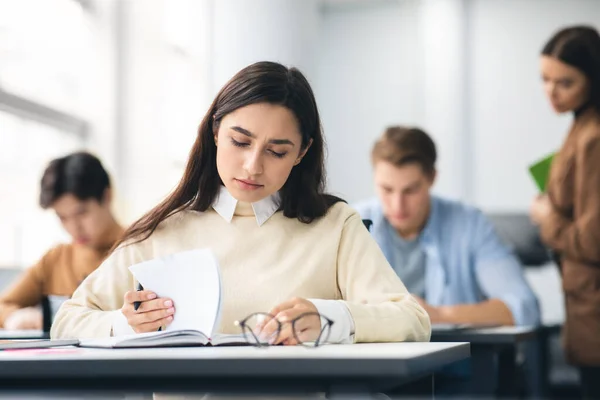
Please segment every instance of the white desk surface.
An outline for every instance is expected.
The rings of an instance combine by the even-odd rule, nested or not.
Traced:
[[[112,390],[176,391],[187,390],[200,393],[229,391],[233,390],[263,393],[265,389],[282,390],[286,393],[303,393],[338,390],[341,384],[346,390],[377,390],[397,386],[429,375],[454,362],[470,357],[470,345],[465,343],[383,343],[378,344],[329,345],[316,348],[304,348],[299,346],[258,348],[252,347],[158,348],[138,349],[90,349],[71,347],[49,349],[5,351],[0,352],[0,386],[47,387],[55,389],[77,388]]]
[[[532,326],[503,326],[499,327],[472,329],[445,330],[439,331],[432,331],[432,341],[457,342],[464,342],[488,344],[503,344],[516,343],[522,341],[531,339],[535,337],[537,332],[537,328]]]
[[[469,343],[383,343],[340,345],[328,345],[317,348],[307,348],[300,346],[279,346],[263,348],[258,348],[250,346],[236,347],[191,347],[124,349],[106,349],[67,347],[62,348],[0,351],[0,361],[22,361],[39,359],[48,360],[132,360],[154,360],[227,359],[328,359],[369,360],[380,359],[409,360],[454,350],[462,350],[469,354]]]
[[[40,330],[8,330],[0,328],[0,340],[7,339],[38,339],[43,338],[49,336]]]
[[[525,326],[502,326],[498,327],[482,328],[469,329],[464,332],[472,333],[494,335],[502,334],[503,335],[514,335],[527,334],[535,331],[536,329],[535,327]]]

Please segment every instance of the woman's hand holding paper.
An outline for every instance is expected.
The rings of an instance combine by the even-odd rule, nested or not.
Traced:
[[[127,291],[124,297],[124,304],[121,311],[127,319],[128,323],[136,333],[140,333],[157,331],[160,327],[168,325],[172,322],[175,311],[174,305],[172,300],[167,298],[157,298],[157,295],[151,291],[145,290],[141,291]],[[134,306],[134,302],[141,302],[137,310]]]

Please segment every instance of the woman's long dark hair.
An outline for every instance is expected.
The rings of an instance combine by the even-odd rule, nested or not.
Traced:
[[[304,223],[309,223],[325,214],[332,205],[343,200],[325,193],[324,143],[320,118],[312,89],[303,74],[295,68],[288,68],[275,62],[258,62],[239,71],[219,92],[200,124],[196,140],[191,150],[184,174],[175,190],[161,203],[129,227],[117,245],[127,241],[139,242],[148,238],[166,218],[183,210],[204,211],[211,207],[217,196],[222,182],[218,173],[216,163],[217,148],[214,141],[214,136],[223,117],[239,108],[257,103],[267,103],[284,106],[293,112],[299,123],[303,149],[312,141],[311,145],[300,163],[293,168],[286,182],[280,191],[281,199],[280,209],[287,218],[296,218]]]
[[[600,36],[597,30],[589,26],[572,26],[560,30],[546,43],[542,50],[542,55],[553,57],[583,72],[588,78],[590,82],[590,103],[600,114]]]

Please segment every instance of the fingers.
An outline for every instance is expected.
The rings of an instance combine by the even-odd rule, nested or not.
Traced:
[[[138,333],[152,332],[156,332],[160,327],[169,325],[173,319],[173,315],[168,317],[164,318],[154,321],[134,326],[132,326],[135,332]]]
[[[143,291],[129,291],[124,294],[124,304],[121,311],[125,316],[129,325],[138,333],[156,331],[159,327],[169,325],[172,321],[174,317],[175,309],[173,301],[167,298],[158,298],[155,292],[145,290]],[[136,311],[133,302],[140,302],[140,305]]]
[[[272,344],[278,344],[291,345],[298,344],[298,338],[295,336],[302,333],[302,341],[308,341],[318,337],[321,326],[320,318],[316,315],[298,320],[301,315],[312,312],[317,313],[318,311],[312,302],[302,298],[293,298],[282,303],[271,309],[269,313],[275,317],[274,319],[265,323],[260,333],[265,337],[272,335],[280,328],[280,333],[275,339]]]
[[[283,344],[285,346],[294,346],[300,344],[295,338],[294,339],[290,339],[286,340],[285,341],[280,344]]]
[[[255,335],[262,343],[266,343],[273,344],[278,340],[279,333],[281,329],[281,322],[275,318],[270,317],[260,322],[254,327],[253,331]]]
[[[307,330],[321,329],[321,319],[319,315],[313,314],[308,314],[298,319],[294,322],[294,326],[296,333],[303,332]]]
[[[278,305],[269,311],[269,314],[276,316],[281,315],[283,318],[284,313],[289,310],[302,308],[306,311],[312,311],[316,312],[317,310],[313,303],[307,300],[302,298],[295,297]]]
[[[158,297],[154,292],[146,290],[142,290],[144,291],[130,291],[126,292],[124,298],[124,302],[127,303],[131,304],[138,301],[140,302],[150,300],[156,299]]]
[[[162,309],[167,309],[173,307],[173,301],[168,298],[158,298],[155,293],[148,291],[142,291],[138,292],[130,291],[124,295],[124,305],[122,309],[124,314],[141,313]],[[140,301],[140,305],[136,311],[133,304],[133,303]]]
[[[320,315],[314,314],[309,314],[304,310],[299,310],[293,315],[287,314],[290,322],[283,323],[281,332],[275,344],[295,344],[314,341],[320,336],[322,327]]]
[[[173,301],[167,298],[158,298],[158,299],[141,302],[140,306],[136,312],[139,313],[143,313],[157,310],[168,309],[173,307]]]
[[[173,316],[176,310],[172,307],[171,308],[165,309],[150,311],[143,313],[135,313],[127,318],[130,325],[140,325],[144,324],[151,323]]]
[[[293,333],[292,324],[290,323],[282,323],[281,327],[281,331],[280,331],[278,336],[275,339],[272,344],[276,345],[281,344],[287,342],[295,341],[295,337]]]

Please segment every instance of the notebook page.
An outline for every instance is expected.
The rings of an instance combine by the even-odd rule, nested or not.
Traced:
[[[133,275],[143,286],[147,290],[153,291],[160,297],[168,297],[174,301],[175,313],[172,323],[167,327],[165,331],[183,330],[187,329],[196,330],[210,336],[215,326],[219,323],[218,318],[220,314],[221,289],[220,274],[217,259],[209,249],[198,249],[173,254],[134,265],[129,268]]]

